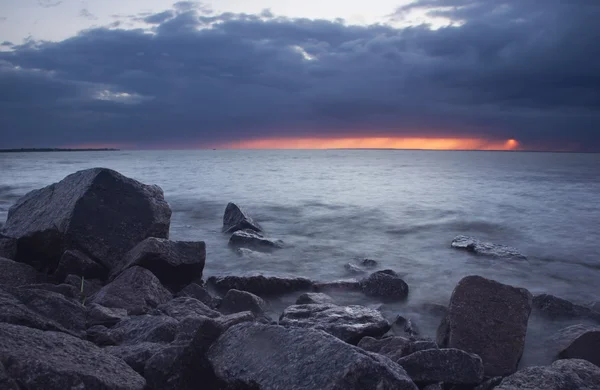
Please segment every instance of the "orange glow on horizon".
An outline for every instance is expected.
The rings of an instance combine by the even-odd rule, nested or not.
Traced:
[[[339,138],[335,139],[321,138],[280,138],[253,140],[234,142],[220,146],[229,149],[414,149],[437,150],[498,150],[502,151],[519,150],[520,143],[514,139],[502,141],[473,138],[409,138],[387,137],[375,137],[371,138]]]

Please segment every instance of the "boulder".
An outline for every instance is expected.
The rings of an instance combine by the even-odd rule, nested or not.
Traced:
[[[44,280],[44,276],[36,271],[34,268],[26,264],[17,262],[6,258],[0,257],[0,285],[11,287],[17,287],[30,284],[36,284],[41,282]]]
[[[267,309],[267,305],[265,301],[259,297],[249,292],[230,289],[224,297],[220,306],[219,311],[225,314],[232,314],[246,311],[250,311],[257,316],[263,315]]]
[[[113,281],[105,286],[92,298],[91,303],[96,303],[105,307],[126,309],[131,314],[142,314],[155,307],[170,300],[172,296],[170,292],[164,288],[156,276],[150,271],[142,267],[134,266],[126,270],[122,273]]]
[[[333,335],[350,344],[356,344],[365,336],[379,337],[384,335],[390,328],[389,322],[383,317],[379,311],[360,306],[339,306],[332,304],[309,304],[305,305],[294,305],[287,308],[281,316],[279,324],[288,327],[312,328],[322,330]]]
[[[514,248],[502,245],[481,241],[471,237],[461,235],[454,238],[451,245],[454,248],[467,251],[479,255],[501,258],[527,259],[527,257]]]
[[[418,351],[433,349],[438,349],[437,345],[435,342],[427,340],[413,340],[402,337],[395,336],[391,337],[385,337],[380,339],[376,339],[372,337],[363,337],[358,344],[358,347],[368,351],[380,354],[385,356],[396,362],[401,358],[409,355]]]
[[[0,257],[14,260],[16,258],[17,244],[17,240],[13,238],[4,236],[5,235],[0,234]]]
[[[442,382],[452,384],[466,384],[475,385],[481,383],[484,377],[484,370],[482,361],[479,356],[456,349],[429,349],[413,353],[396,361],[400,365],[401,365],[413,381],[426,383],[433,382]]]
[[[567,300],[548,294],[540,294],[533,297],[533,307],[543,315],[551,319],[564,319],[589,318],[600,322],[600,314],[588,307],[575,304]]]
[[[146,239],[137,245],[126,254],[122,261],[123,265],[120,269],[114,268],[110,278],[113,278],[125,269],[134,266],[141,266],[151,271],[165,286],[178,286],[182,287],[197,279],[201,279],[206,257],[206,246],[204,242],[172,241],[165,239],[151,237]]]
[[[138,344],[115,346],[109,346],[102,349],[106,352],[123,360],[133,369],[141,375],[144,375],[144,368],[148,360],[163,349],[166,348],[166,345],[157,343],[147,342],[142,342]]]
[[[486,376],[503,376],[508,375],[516,371],[523,352],[529,315],[531,311],[532,297],[528,290],[517,288],[478,276],[467,276],[460,281],[451,296],[448,313],[441,323],[438,329],[437,342],[441,348],[455,348],[476,354],[482,358]]]
[[[63,295],[66,298],[70,300],[75,300],[81,303],[81,295],[79,290],[73,286],[68,284],[61,284],[57,285],[48,283],[39,283],[41,284],[36,284],[20,286],[24,289],[35,290],[35,289],[48,291]]]
[[[376,271],[360,282],[362,290],[366,295],[391,300],[399,300],[404,299],[408,296],[409,288],[407,284],[392,270],[385,270],[381,271]]]
[[[15,260],[23,262],[33,261],[37,269],[55,270],[62,255],[68,249],[80,250],[99,262],[109,270],[119,267],[122,256],[147,237],[168,238],[171,212],[160,187],[145,185],[111,170],[103,168],[95,168],[77,172],[68,176],[61,181],[44,188],[30,192],[21,198],[10,208],[4,230],[6,236],[17,239],[17,251]]]
[[[100,338],[104,340],[103,345],[134,345],[144,342],[161,343],[165,344],[171,342],[175,339],[179,325],[178,321],[168,316],[158,315],[160,316],[145,315],[128,317],[122,320],[111,328],[104,330],[104,335]]]
[[[417,390],[416,386],[399,366],[384,357],[366,352],[345,343],[323,332],[311,329],[286,328],[279,326],[252,324],[241,324],[229,329],[213,344],[208,353],[208,360],[218,378],[227,385],[237,388],[250,389],[325,389],[374,389]]]
[[[261,228],[256,222],[234,203],[228,203],[224,213],[223,220],[223,226],[222,231],[225,233],[233,233],[240,230],[250,230],[258,232],[262,232]]]
[[[253,230],[245,229],[247,230],[238,230],[230,237],[229,246],[236,248],[244,247],[260,251],[269,251],[274,249],[283,248],[283,243],[279,240],[272,240],[265,237],[260,233]]]
[[[361,291],[361,283],[355,279],[341,279],[343,280],[338,280],[326,282],[318,282],[314,283],[313,287],[314,291]]]
[[[146,379],[148,388],[152,390],[162,390],[171,389],[175,390],[174,384],[166,385],[173,373],[175,365],[182,355],[189,343],[180,343],[174,342],[162,348],[152,356],[146,360],[143,370],[145,379]]]
[[[82,252],[78,250],[66,250],[63,254],[59,262],[58,267],[55,273],[57,280],[63,281],[70,274],[85,278],[86,279],[105,279],[108,274],[107,269],[93,260]]]
[[[60,332],[42,331],[21,326],[6,324],[1,323],[0,328],[0,366],[4,365],[5,371],[8,377],[13,379],[19,384],[20,388],[27,389],[61,390],[68,389],[103,389],[126,390],[144,389],[146,381],[122,360],[107,353],[91,343]]]
[[[300,295],[296,301],[296,305],[307,304],[334,304],[333,298],[326,294],[322,293],[305,293]]]
[[[581,359],[586,360],[600,367],[600,327],[594,327],[579,324],[567,327],[561,330],[552,338],[557,350],[556,356],[561,359]]]
[[[187,317],[207,317],[212,318],[221,316],[220,312],[215,311],[196,299],[188,297],[180,297],[158,306],[158,310],[163,313],[178,320],[181,320]]]
[[[268,276],[260,275],[234,276],[224,276],[210,277],[207,281],[219,290],[226,292],[233,289],[250,292],[257,295],[264,296],[285,294],[297,291],[308,290],[312,288],[312,282],[308,279],[297,277],[273,276]]]
[[[368,268],[373,268],[377,266],[378,266],[378,262],[375,260],[366,258],[360,260],[359,263],[361,265]]]
[[[88,298],[95,294],[102,289],[103,285],[102,281],[95,279],[83,279],[83,291],[82,288],[82,278],[78,276],[74,275],[68,275],[65,279],[64,283],[71,286],[77,290],[78,296],[82,296]]]
[[[102,325],[107,327],[111,327],[128,317],[127,316],[127,310],[123,309],[115,308],[107,308],[103,306],[93,303],[87,306],[87,324],[88,328],[98,325]]]
[[[600,368],[585,360],[571,359],[566,360],[560,360],[547,367],[529,367],[503,379],[502,382],[493,390],[514,390],[518,389],[537,390],[589,390],[600,389]]]
[[[191,283],[183,288],[180,292],[175,295],[178,297],[186,297],[195,298],[209,307],[213,309],[219,306],[221,302],[221,298],[213,296],[207,289],[203,287],[196,283]]]
[[[418,328],[412,320],[401,315],[398,315],[392,326],[400,327],[404,334],[410,337],[414,337],[418,336],[420,332]]]

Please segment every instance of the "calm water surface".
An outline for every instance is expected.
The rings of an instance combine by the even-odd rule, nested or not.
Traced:
[[[301,275],[318,281],[350,277],[343,265],[356,259],[368,257],[378,260],[383,268],[391,268],[402,274],[411,288],[409,300],[403,304],[384,305],[382,311],[390,318],[399,313],[412,317],[424,335],[433,337],[440,318],[422,309],[422,303],[446,304],[456,283],[466,275],[477,274],[516,286],[527,287],[533,294],[546,292],[584,304],[600,300],[600,154],[593,154],[334,150],[330,151],[199,151],[97,152],[0,154],[0,221],[4,221],[9,207],[19,197],[29,191],[52,183],[77,170],[100,166],[111,168],[143,182],[161,185],[173,210],[170,238],[180,240],[203,240],[207,242],[206,275],[255,271]],[[242,205],[265,229],[270,236],[284,240],[288,247],[275,253],[241,258],[227,247],[228,237],[220,232],[223,210],[230,200]],[[450,242],[459,233],[518,248],[529,260],[488,259],[451,249]],[[550,322],[532,315],[523,365],[547,363],[550,357],[543,347],[548,336],[563,323]],[[340,303],[377,304],[359,293],[335,296]],[[292,295],[272,304],[273,316],[296,298]]]

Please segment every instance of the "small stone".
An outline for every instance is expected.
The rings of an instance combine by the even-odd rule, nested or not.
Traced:
[[[305,293],[300,295],[296,301],[296,304],[300,305],[301,304],[334,304],[333,298],[326,294],[322,293]]]
[[[379,263],[375,260],[366,258],[360,261],[360,264],[365,267],[370,268],[376,267],[378,264]]]
[[[87,326],[92,327],[98,325],[102,325],[107,327],[111,327],[127,317],[127,312],[125,309],[113,308],[107,308],[103,306],[93,303],[87,306]]]
[[[393,271],[389,270],[382,271],[376,271],[360,282],[362,290],[366,295],[386,299],[397,299],[399,300],[404,299],[408,296],[409,288],[407,284]]]
[[[413,381],[418,382],[441,382],[455,384],[480,384],[483,380],[484,374],[483,363],[479,356],[456,349],[429,349],[415,352],[396,361],[400,365],[404,368]]]
[[[451,245],[453,248],[465,250],[475,254],[500,258],[504,258],[527,259],[527,257],[514,248],[506,246],[481,241],[471,237],[461,235],[454,238]]]
[[[180,297],[188,297],[195,298],[209,307],[213,309],[219,306],[221,302],[221,298],[214,296],[205,288],[196,283],[191,283],[184,288],[175,296]]]
[[[222,314],[214,310],[213,310],[203,303],[193,298],[187,297],[180,297],[158,306],[158,310],[163,313],[178,320],[182,320],[188,317],[194,317],[196,316],[213,318],[218,317]]]
[[[231,289],[225,295],[219,308],[220,312],[227,314],[232,314],[246,311],[250,311],[255,315],[259,316],[263,315],[267,308],[267,305],[265,301],[259,297],[253,294],[248,292]]]
[[[45,279],[43,275],[39,273],[32,267],[24,263],[19,263],[6,258],[0,257],[0,284],[9,287],[17,287],[25,285],[36,284],[41,282]]]

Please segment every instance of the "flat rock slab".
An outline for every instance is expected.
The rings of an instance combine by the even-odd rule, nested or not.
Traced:
[[[294,305],[287,308],[281,316],[279,323],[284,326],[291,327],[312,328],[322,330],[335,336],[346,342],[356,345],[364,336],[380,337],[390,330],[390,323],[383,317],[379,311],[361,306],[339,306],[332,304],[307,304],[305,305]]]
[[[4,365],[7,376],[19,383],[22,388],[52,390],[77,389],[102,389],[127,390],[144,389],[146,382],[143,377],[130,368],[124,361],[105,352],[93,344],[62,333],[46,331],[46,332],[21,326],[5,324],[1,323],[0,328],[0,365]]]
[[[218,378],[226,384],[241,389],[266,389],[327,390],[340,389],[417,390],[416,386],[399,366],[384,357],[369,353],[345,343],[323,332],[316,330],[254,324],[242,324],[229,329],[213,344],[208,353],[208,359]]]
[[[468,236],[461,235],[453,238],[451,245],[454,248],[468,251],[475,254],[479,255],[500,258],[528,259],[525,255],[519,252],[516,248],[482,241]]]
[[[400,365],[404,368],[413,381],[418,382],[442,382],[452,384],[476,385],[482,382],[484,377],[484,370],[482,361],[479,356],[455,349],[429,349],[413,353],[396,361]]]
[[[222,231],[226,233],[233,233],[237,231],[246,229],[251,230],[258,232],[262,232],[262,229],[259,224],[254,221],[249,215],[238,206],[234,203],[229,202],[226,207],[223,218],[223,224]]]
[[[277,295],[289,293],[297,291],[310,290],[313,284],[309,279],[297,277],[277,276],[262,275],[233,276],[216,276],[208,278],[208,283],[213,285],[218,289],[225,292],[234,289],[243,291],[247,291],[260,296]]]
[[[0,285],[11,287],[17,287],[25,285],[36,284],[44,281],[45,277],[32,267],[27,264],[21,263],[5,258],[0,257]]]
[[[404,282],[397,273],[391,270],[376,271],[364,279],[360,281],[361,288],[365,295],[380,298],[387,300],[400,300],[404,299],[408,296],[409,290],[408,284]]]
[[[584,325],[573,325],[560,330],[553,338],[554,345],[556,346],[556,357],[563,359],[581,359],[586,360],[600,367],[600,327],[595,327]]]
[[[494,390],[515,390],[519,389],[536,390],[591,390],[600,389],[600,368],[589,362],[584,360],[572,359],[555,361],[551,366],[543,367],[530,367],[520,371],[502,380],[499,386],[495,387]]]
[[[528,321],[532,304],[532,296],[527,290],[506,285],[478,276],[469,276],[462,279],[454,290],[450,300],[448,313],[440,325],[437,336],[437,343],[443,348],[454,348],[476,354],[482,358],[486,376],[492,377],[508,375],[516,371],[523,352]]]

